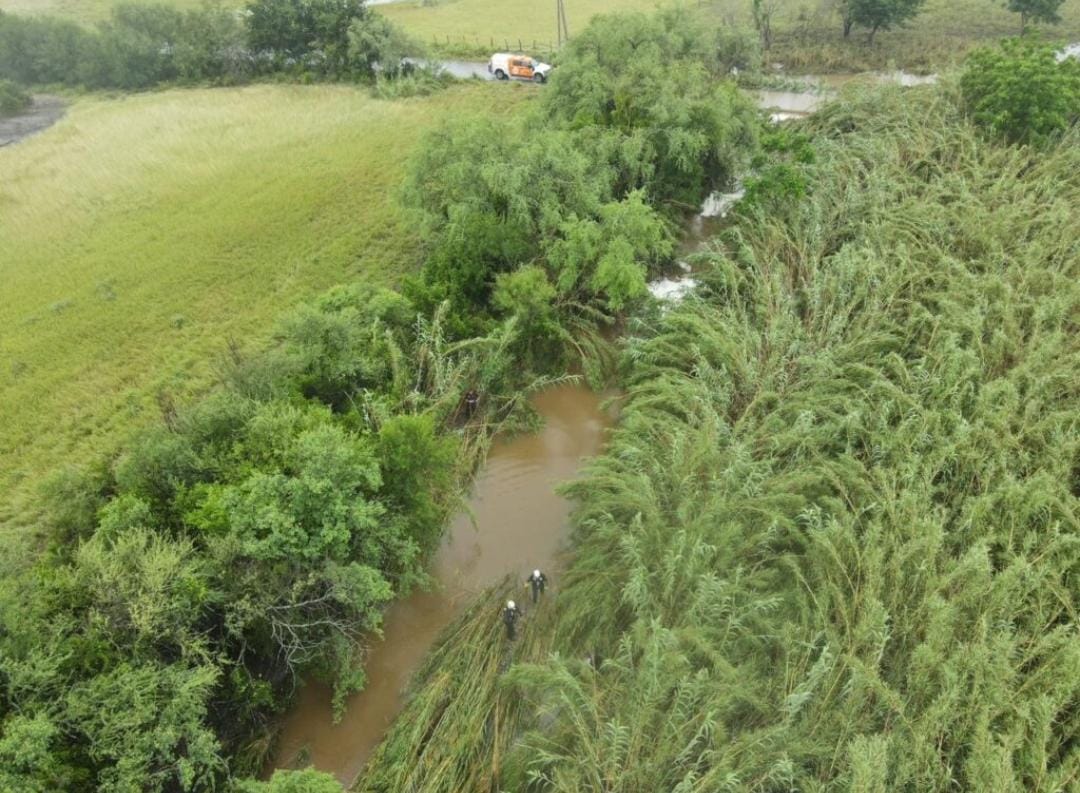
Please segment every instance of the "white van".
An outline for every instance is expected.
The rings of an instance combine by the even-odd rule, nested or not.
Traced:
[[[529,80],[539,83],[545,82],[552,68],[551,65],[537,61],[529,56],[505,53],[496,53],[491,58],[488,64],[488,70],[496,79],[505,80],[512,78]]]

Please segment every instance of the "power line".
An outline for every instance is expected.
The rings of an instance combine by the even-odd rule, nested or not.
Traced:
[[[557,4],[557,44],[560,48],[569,38],[569,33],[564,0],[556,0]]]

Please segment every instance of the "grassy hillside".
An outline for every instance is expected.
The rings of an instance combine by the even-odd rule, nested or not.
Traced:
[[[458,87],[431,98],[389,102],[370,99],[363,91],[342,87],[253,87],[236,90],[175,91],[117,99],[83,99],[55,129],[0,152],[0,276],[5,289],[0,311],[0,487],[3,523],[25,513],[35,483],[57,464],[78,462],[110,446],[133,426],[157,415],[156,395],[163,391],[180,398],[207,383],[229,340],[264,333],[283,309],[301,298],[345,280],[391,281],[416,263],[416,244],[392,195],[417,136],[449,113],[489,111],[528,91],[477,85]]]

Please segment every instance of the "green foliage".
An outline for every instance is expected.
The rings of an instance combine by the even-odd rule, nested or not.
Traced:
[[[1057,23],[1061,22],[1061,17],[1059,12],[1064,0],[1008,0],[1007,7],[1010,11],[1020,14],[1021,22],[1021,34],[1025,31],[1029,22]]]
[[[560,125],[575,129],[607,128],[621,133],[618,142],[625,165],[620,176],[628,189],[644,188],[652,202],[675,200],[696,207],[707,194],[732,180],[747,151],[752,148],[756,131],[755,114],[731,82],[716,81],[716,41],[713,30],[679,9],[648,15],[628,13],[604,15],[597,17],[566,46],[543,102],[546,115]]]
[[[276,770],[268,782],[250,781],[245,781],[237,787],[236,793],[342,793],[342,787],[332,775],[317,771],[313,769],[297,770]]]
[[[283,67],[296,66],[316,72],[338,75],[347,73],[350,65],[351,25],[365,17],[367,12],[363,0],[253,0],[247,7],[247,41],[252,54]]]
[[[846,19],[852,23],[869,29],[869,40],[871,44],[878,30],[888,30],[901,25],[918,16],[926,0],[846,0]]]
[[[382,75],[388,77],[394,76],[407,69],[404,59],[408,57],[416,58],[423,55],[423,47],[404,33],[401,29],[379,14],[369,12],[353,20],[348,27],[348,56],[354,72],[373,74],[377,71]]]
[[[11,81],[0,79],[0,117],[18,114],[31,106],[32,100],[31,96]]]
[[[786,203],[803,198],[810,184],[815,155],[813,147],[809,137],[788,127],[780,126],[763,134],[761,141],[761,152],[751,161],[752,173],[743,180],[745,195],[739,206],[741,211],[757,208],[767,209],[773,205]]]
[[[1074,58],[1058,60],[1053,47],[1026,39],[1013,39],[1003,42],[999,48],[980,49],[971,54],[961,78],[961,88],[965,105],[973,120],[994,136],[1001,136],[1013,142],[1041,144],[1056,137],[1080,120],[1080,61]]]
[[[109,17],[91,29],[49,17],[27,17],[0,13],[0,75],[26,84],[62,84],[75,87],[141,89],[172,82],[215,82],[234,83],[250,79],[254,74],[274,72],[302,76],[374,79],[378,62],[383,80],[402,74],[402,57],[421,55],[420,47],[386,19],[367,10],[362,0],[254,0],[242,15],[226,3],[211,1],[200,8],[183,10],[162,4],[124,3],[114,6]],[[445,83],[429,80],[424,83],[429,91]]]
[[[394,511],[405,521],[404,536],[412,538],[421,548],[432,548],[441,533],[447,506],[438,499],[453,491],[453,475],[457,454],[457,445],[452,437],[440,436],[432,416],[398,415],[386,421],[380,428],[378,438],[378,454],[384,479],[383,496]]]

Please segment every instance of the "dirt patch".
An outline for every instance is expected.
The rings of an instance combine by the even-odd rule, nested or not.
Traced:
[[[48,128],[62,118],[67,107],[60,97],[46,95],[35,95],[31,107],[26,111],[17,115],[8,117],[0,117],[0,147],[12,145],[29,136]]]

